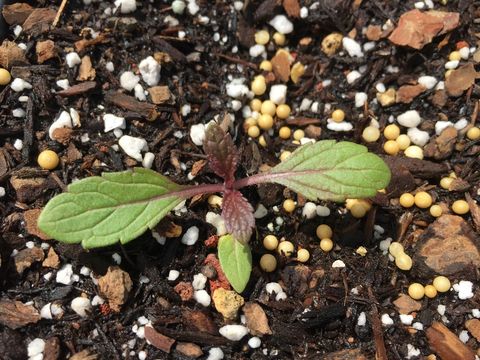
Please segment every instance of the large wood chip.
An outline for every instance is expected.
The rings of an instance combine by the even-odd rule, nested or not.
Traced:
[[[48,267],[56,269],[59,268],[60,262],[59,256],[56,253],[53,248],[54,247],[50,247],[48,253],[47,258],[42,262],[42,266],[44,267]]]
[[[206,333],[213,335],[218,335],[218,329],[215,323],[211,317],[205,313],[197,310],[192,310],[186,309],[182,311],[182,322],[187,328]]]
[[[476,319],[471,319],[466,321],[465,325],[468,331],[475,337],[478,342],[480,342],[480,320]]]
[[[246,324],[249,329],[253,335],[271,335],[272,331],[269,326],[267,317],[262,307],[258,304],[254,302],[248,302],[244,305],[243,309],[246,319]]]
[[[156,111],[156,106],[152,104],[147,103],[138,101],[134,97],[121,93],[114,91],[108,91],[105,96],[105,100],[109,103],[111,103],[123,109],[131,111],[137,113],[145,118],[150,121],[154,121],[160,114]]]
[[[148,88],[148,90],[151,99],[154,104],[162,104],[167,103],[171,99],[172,95],[168,87],[169,86],[156,86]]]
[[[146,327],[145,325],[145,339],[149,341],[154,347],[167,353],[170,353],[171,348],[174,343],[175,343],[175,339],[173,339],[160,333],[154,329],[151,325],[147,325]]]
[[[37,42],[36,47],[37,61],[40,65],[41,64],[50,59],[54,57],[55,57],[56,53],[55,48],[55,43],[51,40],[44,40],[46,41],[41,41]]]
[[[20,328],[29,324],[37,323],[40,319],[40,315],[36,309],[33,306],[24,304],[19,301],[14,301],[7,299],[0,299],[0,324],[4,325],[12,329]]]
[[[273,71],[276,77],[277,78],[284,82],[288,82],[290,77],[290,56],[288,52],[284,50],[280,50],[271,60]]]
[[[424,148],[424,157],[431,157],[437,160],[442,160],[450,157],[454,149],[457,140],[458,130],[453,127],[447,127],[442,131],[440,135],[433,138]]]
[[[460,14],[455,12],[445,12],[433,10],[422,12],[417,9],[414,9],[403,14],[400,18],[398,25],[388,39],[396,45],[405,46],[409,46],[415,49],[421,49],[427,44],[431,42],[435,36],[443,34],[456,28],[459,23]]]
[[[48,240],[52,238],[45,234],[38,228],[37,223],[38,217],[40,216],[41,210],[42,209],[30,209],[32,210],[28,210],[23,213],[27,232],[31,235],[36,236],[43,240]]]
[[[459,339],[456,335],[449,330],[446,326],[439,322],[434,322],[431,327],[426,330],[426,334],[431,350],[439,356],[443,360],[474,360],[475,356],[474,352],[462,342]]]
[[[415,85],[406,85],[402,86],[397,90],[396,95],[396,102],[399,103],[405,103],[407,104],[412,102],[415,98],[426,90],[426,89],[423,85],[419,84]]]
[[[401,315],[402,314],[409,314],[415,311],[419,311],[422,307],[422,305],[420,302],[413,299],[409,296],[405,294],[400,294],[399,296],[393,303]]]
[[[104,43],[108,41],[107,34],[101,33],[93,39],[84,39],[76,41],[74,45],[77,52],[81,52],[85,49],[91,46],[94,46],[101,43]]]
[[[107,299],[110,307],[113,311],[118,312],[120,311],[121,307],[127,299],[133,284],[128,273],[122,270],[117,266],[110,266],[106,274],[98,279],[99,293]]]
[[[285,10],[289,17],[298,18],[300,17],[300,6],[298,0],[283,0],[283,6]]]
[[[57,96],[58,95],[62,97],[69,97],[83,94],[92,90],[96,88],[97,83],[94,81],[87,81],[82,83],[74,85],[69,88],[68,89],[57,92]]]
[[[178,343],[175,349],[180,353],[190,358],[197,358],[203,355],[203,353],[200,346],[197,345],[193,343],[189,343],[182,342]]]
[[[25,21],[22,26],[24,32],[30,35],[38,35],[48,31],[55,18],[57,12],[53,7],[46,8],[35,8]]]
[[[445,84],[445,88],[449,96],[456,97],[461,96],[465,90],[469,89],[475,82],[476,79],[480,77],[478,73],[476,72],[473,63],[468,63],[455,70],[452,71],[450,75],[446,79]]]
[[[77,80],[82,81],[90,80],[94,80],[96,75],[96,71],[95,70],[92,66],[91,57],[87,55],[82,58],[77,79]]]
[[[16,43],[5,40],[0,47],[0,66],[7,69],[16,64],[26,64],[28,63],[25,57],[25,53]]]
[[[60,345],[60,341],[58,337],[52,337],[48,339],[47,339],[45,343],[45,347],[43,355],[43,360],[56,360],[60,359],[60,351],[61,353]]]
[[[34,8],[26,3],[16,3],[9,5],[4,5],[2,10],[2,14],[7,24],[12,25],[19,25],[23,24],[30,14],[33,12]]]
[[[22,250],[14,257],[14,261],[17,273],[21,275],[26,269],[30,267],[33,263],[41,261],[44,259],[44,253],[42,249],[38,247],[34,247],[32,248],[27,248]]]

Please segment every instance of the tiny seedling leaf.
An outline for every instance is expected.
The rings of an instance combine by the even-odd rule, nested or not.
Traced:
[[[278,183],[288,187],[298,193],[311,200],[323,199],[322,200],[342,201],[348,198],[362,198],[375,196],[377,191],[387,186],[390,180],[390,170],[381,158],[374,154],[369,152],[365,146],[349,142],[336,142],[332,140],[326,140],[301,146],[295,151],[283,162],[274,167],[265,177],[265,181]]]
[[[73,183],[68,187],[68,192],[58,195],[47,203],[38,220],[38,225],[41,230],[56,240],[68,243],[82,243],[83,247],[90,248],[106,246],[117,242],[126,243],[136,238],[148,229],[156,225],[164,216],[185,199],[182,195],[182,186],[174,183],[165,177],[151,170],[136,167],[134,170],[114,173],[105,173],[101,176],[90,177]]]
[[[251,205],[242,195],[238,190],[225,190],[222,205],[222,216],[225,222],[227,232],[233,235],[235,239],[243,243],[247,243],[250,238],[252,231],[252,229],[255,225],[255,219],[253,215],[253,209]]]
[[[233,288],[239,293],[243,292],[249,280],[252,266],[252,259],[250,247],[246,244],[244,244],[237,240],[232,235],[228,234],[221,237],[218,244],[218,254],[221,267]]]

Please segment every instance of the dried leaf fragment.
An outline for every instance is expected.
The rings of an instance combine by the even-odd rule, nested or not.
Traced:
[[[10,5],[4,5],[2,10],[2,14],[7,24],[12,25],[22,25],[35,8],[26,3],[15,3]]]
[[[79,73],[77,79],[78,80],[80,81],[93,80],[95,79],[96,73],[95,69],[92,67],[92,63],[90,58],[91,57],[87,55],[82,58],[80,67],[79,68]]]
[[[279,50],[276,54],[271,60],[273,71],[276,77],[283,82],[288,82],[290,75],[290,55],[287,51],[283,50]]]
[[[464,65],[457,69],[452,71],[450,75],[446,78],[445,87],[449,96],[457,97],[462,95],[464,91],[471,87],[475,82],[479,75],[475,70],[473,63],[469,63]]]
[[[7,299],[0,299],[0,324],[7,326],[12,329],[16,329],[32,323],[37,323],[40,319],[40,315],[34,307],[30,305],[26,305],[19,301],[14,301]]]
[[[41,64],[48,60],[52,58],[56,55],[55,47],[55,43],[51,40],[44,40],[46,41],[41,41],[37,42],[36,47],[37,61],[40,65]]]
[[[243,309],[246,319],[246,323],[252,334],[253,335],[271,335],[272,331],[269,326],[267,317],[262,307],[258,304],[254,302],[248,302],[244,305]]]
[[[56,10],[51,7],[46,8],[38,8],[34,9],[32,13],[28,17],[23,24],[23,31],[30,35],[38,35],[42,33],[47,32],[50,28],[50,26],[54,20],[56,15]]]
[[[109,267],[107,273],[98,280],[99,292],[108,299],[109,305],[114,311],[119,312],[121,307],[125,302],[132,287],[132,282],[128,273],[122,270],[118,266]]]

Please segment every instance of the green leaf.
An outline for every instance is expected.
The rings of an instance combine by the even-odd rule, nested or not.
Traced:
[[[276,166],[265,176],[267,181],[281,184],[288,187],[298,193],[311,200],[321,199],[325,200],[342,201],[348,198],[361,198],[375,196],[377,191],[387,186],[390,180],[390,170],[381,158],[374,154],[369,152],[365,146],[348,142],[336,142],[332,140],[326,140],[301,146],[295,151],[283,162]]]
[[[67,243],[82,243],[83,247],[90,248],[106,246],[118,242],[127,243],[158,223],[164,216],[186,198],[181,196],[182,186],[174,183],[165,177],[151,170],[140,168],[136,168],[132,171],[112,173],[105,173],[100,177],[90,177],[71,184],[68,188],[68,192],[59,195],[50,200],[43,210],[38,220],[38,225],[41,230],[51,237],[59,241]]]
[[[243,244],[231,235],[228,234],[221,237],[218,244],[218,254],[221,267],[230,283],[235,290],[240,293],[244,290],[249,280],[252,267],[252,259],[250,247],[246,244]]]

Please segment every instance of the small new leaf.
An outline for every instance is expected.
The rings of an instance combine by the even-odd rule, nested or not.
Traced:
[[[358,144],[347,142],[336,142],[331,139],[301,146],[295,151],[283,162],[274,167],[265,177],[264,182],[274,182],[285,186],[311,200],[323,199],[321,200],[343,201],[347,198],[362,198],[375,196],[377,191],[387,186],[390,180],[390,170],[383,160],[373,153],[369,153],[366,147]]]
[[[68,188],[68,192],[59,195],[50,200],[43,210],[38,220],[38,226],[45,233],[56,240],[68,243],[82,243],[84,248],[90,248],[106,246],[117,242],[126,243],[139,236],[149,228],[153,227],[176,206],[186,198],[182,196],[182,186],[174,183],[165,177],[151,170],[136,167],[134,170],[115,173],[105,173],[100,177],[90,177],[71,184]]]
[[[227,188],[234,180],[234,173],[235,173],[238,161],[238,155],[237,150],[230,135],[223,130],[217,123],[211,123],[207,128],[203,147],[208,159],[210,168],[220,177],[224,178]]]
[[[245,199],[239,191],[235,190],[225,190],[222,205],[222,216],[225,222],[227,232],[233,235],[235,239],[243,243],[247,243],[250,238],[252,231],[252,229],[255,225],[255,220],[253,214],[253,209],[249,202]]]
[[[244,244],[234,238],[232,235],[228,234],[221,237],[218,244],[218,254],[221,267],[233,288],[239,293],[243,292],[249,280],[252,267],[252,259],[250,247],[246,244]]]

